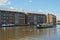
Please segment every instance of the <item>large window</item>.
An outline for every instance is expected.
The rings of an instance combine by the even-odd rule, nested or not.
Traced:
[[[37,19],[37,15],[34,15],[34,21],[38,20]]]
[[[34,15],[34,24],[37,24],[36,19],[37,21],[37,15]]]
[[[9,16],[8,12],[4,13],[3,16],[4,24],[8,24],[8,16]]]
[[[39,20],[40,20],[39,23],[43,23],[43,16],[41,14]]]
[[[7,13],[5,13],[4,16],[7,17],[10,15]]]
[[[20,14],[16,12],[15,15],[15,24],[18,24],[19,15]]]

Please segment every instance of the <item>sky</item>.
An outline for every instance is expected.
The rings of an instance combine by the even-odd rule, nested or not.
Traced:
[[[60,20],[60,0],[0,0],[0,7],[7,8],[16,9],[29,10],[39,12],[41,12],[45,14],[49,13],[53,14],[57,16],[57,20]]]

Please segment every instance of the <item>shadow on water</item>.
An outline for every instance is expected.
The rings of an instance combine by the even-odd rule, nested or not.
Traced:
[[[58,28],[56,27],[50,28],[46,28],[36,29],[36,28],[31,26],[31,27],[26,26],[20,27],[21,26],[17,27],[4,27],[0,28],[0,40],[44,40],[45,37],[47,39],[45,40],[49,40],[56,37],[57,35]]]

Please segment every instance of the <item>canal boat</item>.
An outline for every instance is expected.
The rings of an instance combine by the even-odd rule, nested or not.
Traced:
[[[53,27],[53,24],[50,24],[44,23],[42,24],[37,24],[37,26],[35,27],[40,28],[48,28]]]

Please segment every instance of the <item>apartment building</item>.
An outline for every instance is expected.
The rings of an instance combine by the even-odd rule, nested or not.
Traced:
[[[8,10],[0,10],[0,25],[6,24],[10,24],[21,25],[25,25],[25,13],[23,12],[14,11]]]
[[[49,14],[45,17],[47,17],[47,23],[57,24],[56,23],[56,16],[52,14]]]
[[[35,25],[41,23],[41,24],[44,23],[49,23],[56,24],[56,16],[51,14],[46,15],[44,14],[39,13],[39,14],[35,12],[29,12],[22,10],[9,9],[0,9],[0,26],[4,24],[8,24],[21,25]]]
[[[29,13],[27,14],[28,16],[28,24],[34,25],[40,23],[46,23],[46,15],[45,14],[41,14],[33,13]]]

